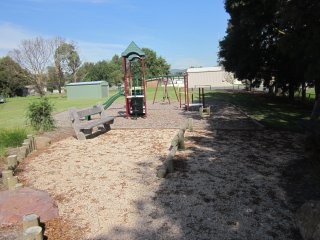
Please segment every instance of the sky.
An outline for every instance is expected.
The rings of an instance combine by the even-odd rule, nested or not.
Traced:
[[[145,47],[154,50],[158,55],[163,57],[175,69],[183,69],[192,66],[217,66],[219,43],[225,35],[228,16],[224,8],[224,0],[90,0],[0,0],[0,57],[5,56],[10,50],[18,48],[22,40],[31,39],[38,37],[48,38],[61,37],[76,44],[82,62],[95,62],[103,60],[110,60],[114,54],[120,55],[133,40],[141,48]]]

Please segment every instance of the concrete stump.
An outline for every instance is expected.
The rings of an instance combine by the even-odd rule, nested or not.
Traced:
[[[30,227],[37,226],[39,226],[40,222],[40,220],[39,216],[33,213],[32,214],[28,214],[23,216],[23,230],[25,230]]]
[[[11,176],[13,177],[8,177],[7,180],[7,185],[9,190],[12,191],[10,190],[15,190],[16,188],[17,183],[18,185],[18,177],[16,176]]]
[[[36,136],[35,139],[35,143],[36,149],[43,149],[47,148],[50,144],[51,142],[50,138],[42,136]]]
[[[7,165],[7,169],[9,170],[13,170],[17,167],[18,163],[17,159],[17,155],[11,155],[7,157],[6,161]]]
[[[27,147],[26,146],[22,146],[21,148],[20,146],[18,157],[17,158],[19,162],[23,160],[27,155]]]
[[[30,144],[32,151],[35,150],[35,144],[33,135],[29,134],[28,136],[27,134],[27,138],[30,140]]]
[[[29,143],[24,142],[23,144],[22,142],[22,147],[25,147],[26,149],[26,156],[30,153],[30,149],[29,146],[30,148]]]
[[[34,226],[27,228],[24,232],[23,236],[23,240],[43,240],[43,236],[42,229],[40,226]]]
[[[31,142],[30,139],[25,139],[23,143],[24,144],[27,146],[28,146],[28,152],[31,153],[33,149],[32,148]]]
[[[13,171],[11,170],[5,170],[3,171],[2,172],[2,179],[3,183],[7,188],[8,184],[8,183],[7,179],[13,177]]]
[[[15,187],[15,189],[21,189],[23,186],[23,184],[21,183],[17,183]]]

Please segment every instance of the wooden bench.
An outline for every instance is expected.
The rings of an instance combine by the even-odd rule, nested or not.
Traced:
[[[81,110],[77,110],[76,108],[71,108],[68,110],[69,114],[76,136],[79,140],[84,140],[86,139],[86,135],[88,135],[92,134],[92,131],[94,127],[102,127],[105,131],[109,131],[110,130],[110,126],[114,121],[114,117],[112,117],[108,116],[103,107],[100,103],[90,108],[85,109]]]

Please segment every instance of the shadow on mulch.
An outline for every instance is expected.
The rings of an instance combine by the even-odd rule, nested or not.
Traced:
[[[293,211],[295,211],[303,204],[307,201],[312,200],[320,200],[320,167],[313,164],[305,158],[300,158],[295,160],[288,166],[283,170],[282,176],[283,176],[281,184],[286,191],[287,195],[292,206],[294,206]]]

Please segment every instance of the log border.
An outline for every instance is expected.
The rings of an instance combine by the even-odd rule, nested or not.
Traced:
[[[185,150],[185,139],[184,135],[186,130],[193,131],[193,120],[192,118],[188,118],[187,122],[180,128],[172,140],[170,145],[169,152],[165,160],[158,170],[157,171],[157,177],[161,178],[165,178],[168,173],[172,173],[174,172],[173,159],[175,155],[178,150]]]

